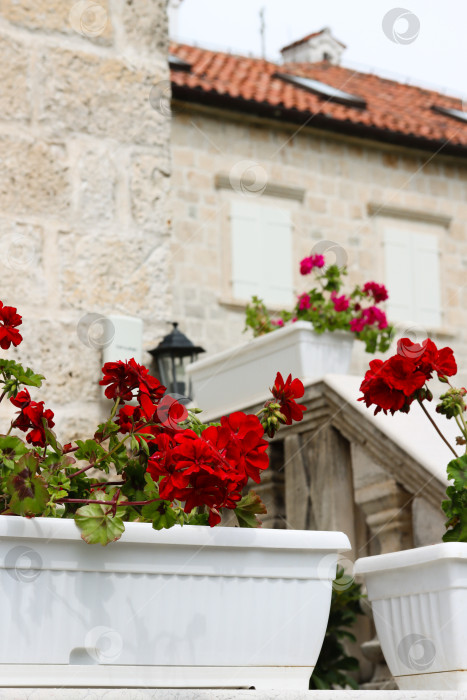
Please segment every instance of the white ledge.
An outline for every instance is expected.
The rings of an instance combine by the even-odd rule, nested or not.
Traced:
[[[36,689],[0,688],[0,700],[52,700],[56,698],[62,700],[242,700],[400,700],[467,700],[467,691],[400,691],[396,690],[388,691],[363,690],[355,691],[342,690],[324,691],[283,691],[227,690],[205,690],[187,689],[183,690],[117,689],[50,688]]]

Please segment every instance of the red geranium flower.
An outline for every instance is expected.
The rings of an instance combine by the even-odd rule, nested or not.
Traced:
[[[425,374],[414,366],[412,362],[400,356],[396,355],[388,359],[383,365],[380,371],[380,375],[389,387],[402,391],[405,396],[409,397],[416,393],[425,383],[427,378]]]
[[[114,400],[118,398],[122,401],[131,401],[133,397],[133,391],[138,388],[138,399],[141,400],[143,396],[149,396],[153,401],[163,396],[166,390],[156,378],[152,377],[144,366],[140,365],[132,358],[126,362],[120,361],[107,363],[103,366],[102,370],[104,377],[99,383],[106,387],[105,392],[106,397]]]
[[[344,295],[338,296],[334,290],[331,294],[331,300],[334,306],[335,311],[338,312],[346,311],[349,307],[350,300]]]
[[[298,379],[292,380],[292,376],[290,373],[285,383],[282,376],[278,371],[276,378],[275,383],[271,391],[273,395],[279,402],[281,409],[281,413],[285,416],[287,425],[291,425],[293,420],[297,421],[301,421],[303,417],[303,412],[306,411],[306,407],[296,403],[295,398],[301,398],[304,394],[304,388],[302,382]]]
[[[177,428],[178,424],[187,420],[188,416],[188,412],[185,406],[179,402],[173,397],[169,395],[165,395],[158,404],[156,411],[157,421],[165,427],[172,428]]]
[[[409,338],[403,338],[398,341],[397,350],[398,354],[412,360],[425,375],[427,379],[430,379],[435,371],[440,376],[454,376],[457,372],[457,365],[451,348],[446,347],[439,350],[434,342],[428,338],[420,344],[414,343]]]
[[[22,324],[22,317],[17,312],[17,308],[6,306],[0,301],[0,347],[3,349],[9,349],[10,345],[18,346],[22,342],[22,337],[16,327]]]
[[[315,254],[307,257],[302,260],[300,264],[300,271],[302,275],[306,275],[310,273],[314,267],[322,268],[324,266],[325,262],[324,256],[319,254]]]
[[[357,318],[351,319],[350,324],[350,330],[357,333],[363,331],[367,325],[376,325],[381,330],[387,328],[388,324],[386,314],[381,310],[374,306],[361,310],[361,315]]]
[[[13,427],[17,428],[25,432],[29,431],[26,436],[26,440],[31,444],[42,447],[45,447],[45,432],[43,422],[44,418],[48,427],[51,428],[55,425],[53,420],[54,414],[50,409],[44,410],[44,401],[36,402],[32,401],[28,392],[25,388],[23,391],[19,392],[15,398],[10,398],[11,403],[21,409],[18,416],[13,423]]]
[[[366,373],[360,388],[364,395],[357,400],[365,402],[366,406],[376,405],[375,411],[375,415],[383,410],[386,414],[388,410],[392,413],[403,408],[407,402],[407,398],[401,390],[392,388],[386,381],[383,375],[383,370],[384,362],[380,360],[374,360],[370,362],[370,368]]]
[[[398,411],[408,412],[413,401],[417,399],[421,401],[430,398],[430,393],[423,390],[426,381],[432,378],[433,372],[437,372],[439,376],[451,376],[456,373],[457,367],[451,348],[445,348],[438,351],[436,345],[429,338],[420,345],[414,343],[407,338],[400,339],[397,347],[398,353],[384,362],[380,360],[372,360],[360,388],[364,395],[358,399],[365,401],[366,406],[376,405],[375,414],[382,410],[386,413],[389,409],[391,413]]]
[[[376,304],[388,299],[388,293],[384,285],[379,284],[371,281],[364,284],[363,293],[367,296],[372,296]]]

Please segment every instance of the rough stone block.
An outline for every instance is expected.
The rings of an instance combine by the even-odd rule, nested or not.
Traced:
[[[134,68],[123,60],[98,56],[84,53],[53,48],[43,54],[38,67],[38,89],[40,93],[39,122],[47,131],[54,134],[72,131],[114,139],[120,142],[142,144],[167,148],[169,135],[169,120],[166,113],[158,107],[159,102],[153,99],[158,86],[167,79],[167,67],[161,59],[157,69]]]
[[[23,289],[24,280],[27,279],[28,295],[28,304],[40,306],[46,303],[49,291],[50,280],[47,276],[44,264],[43,247],[43,229],[39,226],[7,219],[0,218],[0,298],[5,304],[17,307],[20,305],[24,292],[17,293]]]
[[[8,120],[13,119],[20,122],[25,122],[31,118],[30,85],[28,78],[29,52],[24,45],[3,35],[0,39],[0,54],[2,58],[0,65],[0,82],[1,86],[0,105],[2,120]]]
[[[117,175],[117,167],[115,161],[109,153],[105,145],[98,143],[92,146],[88,146],[83,149],[79,158],[79,166],[80,184],[78,196],[78,202],[76,214],[83,223],[90,223],[102,225],[113,221],[115,214]]]
[[[96,401],[100,396],[98,384],[100,377],[100,348],[95,348],[85,345],[78,335],[79,315],[75,314],[74,319],[64,322],[58,319],[39,318],[26,309],[23,315],[23,323],[21,327],[24,342],[16,349],[10,348],[7,355],[46,377],[41,387],[30,390],[34,400],[44,400],[47,407],[55,411],[56,407],[78,400],[87,401]],[[18,308],[19,313],[23,310]]]
[[[108,0],[0,0],[0,15],[11,22],[29,29],[72,34],[76,33],[84,38],[102,43],[110,43],[112,36],[112,26]]]
[[[158,52],[163,55],[167,53],[168,47],[168,20],[166,8],[167,0],[124,0],[122,14],[127,43],[139,51],[146,51],[153,55]]]
[[[133,159],[131,164],[130,185],[131,208],[133,218],[139,225],[153,224],[160,211],[158,206],[161,200],[161,196],[165,200],[169,186],[169,182],[168,173],[160,170],[161,162],[159,158],[150,154],[137,154]]]
[[[68,231],[59,233],[59,253],[61,261],[60,276],[60,297],[63,309],[79,309],[82,314],[97,312],[130,314],[153,321],[165,317],[170,306],[170,297],[168,275],[169,260],[168,245],[163,236],[153,230],[122,232],[112,230],[96,237],[93,232]],[[161,224],[159,231],[164,232]]]
[[[46,142],[35,139],[15,139],[4,135],[0,140],[0,210],[18,213],[50,214],[57,216],[68,212],[70,205],[70,185],[68,179],[67,151],[64,144]]]

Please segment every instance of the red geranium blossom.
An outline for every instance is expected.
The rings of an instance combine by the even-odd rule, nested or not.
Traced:
[[[385,286],[372,281],[366,283],[363,287],[363,291],[365,295],[373,297],[375,303],[379,303],[388,299],[388,293]]]
[[[241,412],[235,412],[229,416],[221,418],[221,426],[212,426],[203,431],[203,438],[214,447],[217,453],[228,461],[244,478],[245,485],[248,478],[252,478],[255,482],[260,483],[260,470],[267,469],[269,461],[266,452],[269,443],[263,439],[264,429],[258,417],[254,415],[247,415]]]
[[[438,350],[437,346],[431,339],[427,338],[421,344],[413,343],[409,338],[403,338],[398,341],[397,347],[397,351],[399,355],[412,360],[425,375],[427,379],[430,379],[435,371],[440,376],[454,376],[457,372],[457,365],[451,348],[447,347]]]
[[[324,256],[319,254],[315,254],[307,257],[302,260],[300,264],[300,271],[302,275],[306,275],[310,273],[314,267],[321,268],[324,266],[325,262]]]
[[[126,362],[121,361],[105,363],[102,369],[104,377],[99,383],[106,387],[105,392],[105,396],[110,399],[115,399],[120,398],[121,401],[131,401],[133,397],[133,390],[138,389],[138,398],[141,399],[142,395],[148,396],[154,400],[163,396],[166,390],[156,378],[152,377],[144,366],[140,365],[132,358]]]
[[[311,304],[309,294],[305,293],[298,297],[298,306],[299,310],[306,310],[311,308]]]
[[[376,405],[375,415],[382,410],[386,413],[388,410],[392,413],[403,408],[407,403],[407,399],[403,392],[388,385],[382,374],[383,361],[379,360],[374,360],[370,362],[370,368],[366,373],[365,377],[360,387],[364,395],[358,399],[365,402],[366,406]]]
[[[22,324],[22,317],[17,312],[16,308],[8,306],[3,306],[3,304],[0,300],[0,347],[3,349],[9,349],[10,345],[18,346],[22,342],[22,337],[16,327]]]
[[[331,294],[331,300],[334,306],[335,311],[338,312],[346,311],[349,307],[350,300],[344,295],[338,296],[334,290]]]
[[[241,493],[247,479],[212,443],[204,439],[204,431],[202,436],[197,436],[193,431],[187,430],[175,436],[176,446],[170,452],[168,457],[159,458],[158,469],[166,470],[159,484],[160,496],[167,500],[177,499],[185,502],[184,512],[189,512],[198,506],[207,506],[213,513],[210,517],[210,523],[217,524],[219,508],[235,508],[236,503],[241,499]],[[162,436],[156,441],[161,444]]]
[[[306,407],[296,403],[295,398],[301,398],[304,394],[304,388],[302,382],[298,379],[292,380],[292,376],[290,373],[285,383],[282,376],[278,371],[276,377],[275,384],[271,390],[272,394],[278,401],[281,408],[281,412],[285,417],[287,425],[291,425],[293,420],[297,421],[301,421],[303,417],[303,412],[306,411]]]
[[[415,344],[407,338],[400,339],[397,347],[398,353],[384,362],[380,360],[372,361],[360,388],[364,395],[358,399],[365,401],[366,406],[376,405],[375,414],[382,410],[386,413],[388,409],[392,413],[399,411],[408,412],[413,401],[417,399],[421,401],[431,396],[423,389],[424,385],[432,376],[435,371],[441,376],[451,376],[456,373],[457,368],[451,348],[444,348],[438,351],[436,345],[429,338],[420,345]]]
[[[357,318],[351,319],[350,324],[350,330],[357,333],[363,331],[367,325],[376,325],[381,330],[387,328],[388,324],[386,314],[381,310],[374,306],[372,306],[362,310],[361,315]]]
[[[37,446],[45,447],[45,432],[43,422],[45,418],[48,427],[51,428],[55,425],[53,420],[54,414],[50,409],[44,410],[44,401],[36,402],[32,401],[28,391],[25,389],[19,392],[15,398],[10,398],[11,403],[15,406],[21,409],[18,416],[13,423],[13,427],[17,428],[25,432],[29,431],[26,436],[26,440],[30,443]]]
[[[169,395],[165,395],[158,404],[155,415],[157,417],[157,421],[165,427],[172,428],[176,428],[181,423],[187,420],[188,416],[188,412],[185,406],[178,401],[173,397]]]

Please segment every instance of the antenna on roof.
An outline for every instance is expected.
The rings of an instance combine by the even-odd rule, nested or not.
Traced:
[[[262,7],[259,13],[261,24],[260,23],[261,46],[261,54],[263,59],[266,58],[265,34],[265,27],[266,29],[265,20],[265,7]]]

